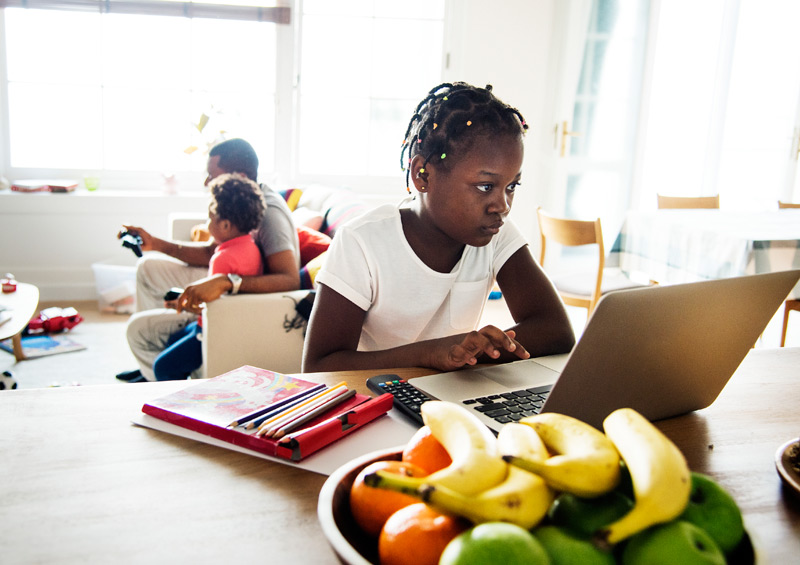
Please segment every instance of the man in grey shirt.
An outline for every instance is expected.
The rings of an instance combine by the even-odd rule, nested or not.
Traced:
[[[265,185],[261,184],[267,206],[261,225],[253,235],[261,251],[264,267],[264,275],[243,277],[222,274],[207,276],[209,261],[217,245],[214,240],[194,243],[169,241],[155,237],[138,226],[124,226],[127,231],[142,238],[142,251],[159,251],[169,257],[143,257],[137,265],[137,313],[130,318],[127,328],[127,337],[130,348],[140,366],[138,370],[119,373],[116,378],[130,382],[156,380],[152,368],[154,360],[166,347],[170,337],[196,318],[201,311],[203,303],[215,300],[224,294],[281,292],[298,289],[300,285],[298,236],[288,207],[282,197]],[[240,173],[255,181],[257,177],[258,159],[251,145],[243,139],[231,139],[218,144],[211,149],[208,160],[206,185],[217,176],[227,173]],[[164,307],[164,293],[173,286],[185,289],[176,301],[174,309]]]

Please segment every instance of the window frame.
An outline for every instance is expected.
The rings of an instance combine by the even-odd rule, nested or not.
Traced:
[[[228,10],[230,19],[258,19],[262,21],[276,21],[276,32],[274,170],[261,170],[261,180],[279,187],[319,184],[346,186],[362,194],[404,194],[403,174],[398,164],[397,174],[385,175],[352,174],[348,175],[301,173],[299,166],[300,128],[301,113],[299,93],[302,34],[302,0],[286,0],[277,2],[278,6],[267,8],[267,16],[261,13],[255,15],[256,8],[246,8],[244,13],[229,6],[183,2],[112,0],[99,2],[90,0],[0,0],[0,30],[5,28],[5,7],[26,7],[34,9],[62,9],[99,10],[104,13],[129,13],[182,16],[186,13],[194,12],[194,17],[218,17]],[[78,169],[33,168],[11,167],[11,143],[9,126],[0,130],[0,175],[13,180],[25,178],[82,178],[85,174],[100,175],[102,188],[109,191],[158,191],[164,187],[164,179],[160,171],[127,171],[117,170],[85,171]],[[5,42],[0,42],[0,118],[4,124],[10,124],[7,55]],[[174,171],[180,192],[200,192],[206,171]],[[445,9],[444,16],[441,75],[445,73],[449,9]],[[102,10],[102,5],[109,5],[111,10]]]

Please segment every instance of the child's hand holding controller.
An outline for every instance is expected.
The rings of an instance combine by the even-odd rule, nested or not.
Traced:
[[[475,365],[483,354],[493,359],[499,358],[504,350],[511,353],[522,359],[530,358],[529,352],[515,339],[516,335],[513,330],[504,331],[492,325],[488,325],[478,330],[457,336],[452,336],[459,340],[454,344],[449,338],[442,339],[443,347],[436,347],[431,353],[431,367],[446,371],[455,370],[468,365]]]

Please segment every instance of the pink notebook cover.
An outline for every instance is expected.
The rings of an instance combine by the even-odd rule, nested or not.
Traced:
[[[279,444],[276,440],[255,436],[255,431],[226,427],[234,420],[302,391],[317,386],[313,382],[250,366],[245,366],[211,379],[201,381],[177,392],[158,398],[143,405],[142,412],[168,422],[202,434],[265,454],[297,461],[341,438],[388,411],[391,407],[391,395],[375,399],[359,394],[309,422],[302,429],[309,428],[337,415],[337,420],[304,435],[290,444]]]

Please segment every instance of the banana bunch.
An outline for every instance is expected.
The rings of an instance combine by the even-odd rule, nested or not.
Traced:
[[[379,471],[367,479],[369,486],[386,488],[416,497],[441,511],[466,518],[475,524],[498,521],[513,523],[525,529],[531,529],[541,521],[554,499],[554,493],[541,477],[517,467],[510,467],[506,478],[500,483],[472,496],[468,496],[445,486],[433,476],[415,478]],[[526,426],[507,424],[501,431],[497,439],[501,449],[507,448],[523,452],[528,456],[547,457],[546,448],[535,432]]]
[[[634,507],[629,513],[596,533],[595,538],[599,544],[613,545],[653,525],[668,522],[678,517],[687,506],[691,489],[691,476],[686,460],[676,445],[639,413],[629,408],[622,408],[611,413],[604,421],[603,426],[607,437],[613,442],[630,471],[634,494]]]
[[[593,498],[612,491],[621,480],[621,458],[629,470],[635,499],[633,508],[618,520],[596,531],[592,539],[599,547],[609,547],[651,526],[678,518],[687,506],[691,487],[691,476],[685,459],[679,449],[651,423],[636,411],[626,408],[617,410],[604,419],[604,433],[581,421],[563,414],[545,413],[504,425],[497,438],[469,410],[457,404],[430,400],[422,405],[423,420],[451,457],[452,464],[425,477],[400,476],[382,470],[365,477],[367,485],[398,491],[416,497],[444,512],[464,517],[476,524],[493,521],[506,521],[530,530],[543,519],[558,492],[568,492],[583,498]]]
[[[620,480],[620,458],[617,450],[609,438],[590,425],[566,415],[554,413],[545,413],[522,419],[521,423],[532,428],[540,437],[546,447],[553,455],[549,457],[541,458],[521,456],[511,452],[503,452],[504,459],[514,465],[539,475],[555,490],[569,492],[582,497],[590,498],[602,495],[614,489]]]

